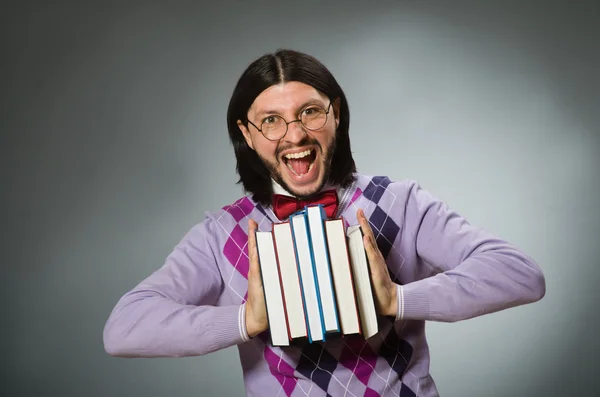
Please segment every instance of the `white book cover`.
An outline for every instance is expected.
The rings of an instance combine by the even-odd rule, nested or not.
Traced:
[[[326,332],[340,332],[336,303],[330,266],[324,224],[326,217],[322,206],[309,206],[306,210],[309,227],[311,244],[313,253],[315,271],[317,276],[318,287],[325,329]]]
[[[269,327],[273,346],[289,346],[289,340],[282,294],[281,289],[278,267],[274,246],[273,237],[271,232],[256,232],[256,241],[259,259],[260,270],[265,298]]]
[[[327,220],[325,223],[325,227],[330,258],[331,269],[334,283],[338,311],[341,325],[342,334],[356,334],[361,332],[360,323],[353,279],[347,243],[344,221],[341,219]]]
[[[277,256],[288,323],[288,330],[292,339],[299,338],[307,336],[307,329],[298,268],[291,226],[289,222],[273,224],[273,234],[275,242],[275,248]]]
[[[361,320],[361,324],[364,338],[368,338],[374,335],[378,332],[378,328],[377,317],[371,284],[371,278],[369,269],[368,260],[364,246],[362,229],[358,225],[348,227],[347,231],[348,241],[348,245],[354,281],[356,289],[357,301]]]

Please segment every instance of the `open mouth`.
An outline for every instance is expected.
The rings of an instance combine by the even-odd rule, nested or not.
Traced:
[[[283,160],[290,171],[297,177],[301,178],[308,174],[313,168],[316,157],[316,149],[308,149],[304,151],[296,153],[290,153],[283,156]]]

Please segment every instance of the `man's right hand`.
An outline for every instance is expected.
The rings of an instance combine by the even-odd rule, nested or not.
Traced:
[[[255,233],[257,229],[257,223],[253,220],[249,220],[248,231],[248,247],[249,261],[248,284],[248,296],[245,307],[246,329],[249,336],[253,337],[264,331],[268,328],[268,322],[262,282],[260,273],[258,256]]]

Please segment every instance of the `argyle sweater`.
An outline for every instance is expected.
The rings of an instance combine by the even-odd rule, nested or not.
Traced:
[[[392,182],[386,177],[373,177],[357,174],[355,183],[343,191],[336,217],[343,216],[350,225],[357,224],[356,210],[362,208],[370,222],[379,248],[385,258],[393,281],[398,284],[398,318],[379,317],[379,333],[365,341],[360,335],[329,338],[325,341],[289,347],[273,347],[267,331],[253,338],[248,338],[244,319],[248,269],[247,238],[248,219],[256,220],[261,231],[270,231],[273,222],[279,222],[271,209],[262,206],[246,196],[216,212],[210,212],[182,238],[161,267],[120,298],[103,329],[105,349],[111,355],[123,357],[174,357],[203,355],[232,346],[238,346],[247,396],[439,396],[429,370],[430,358],[425,332],[425,320],[453,322],[536,301],[545,295],[545,280],[540,268],[533,260],[508,243],[473,225],[412,180]]]

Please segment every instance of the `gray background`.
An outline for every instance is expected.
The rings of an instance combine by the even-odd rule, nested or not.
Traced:
[[[535,304],[454,324],[427,323],[432,355],[431,371],[443,396],[591,396],[600,394],[598,328],[600,213],[597,208],[600,185],[599,6],[591,2],[466,2],[462,1],[252,2],[227,0],[211,7],[197,2],[104,2],[4,3],[1,13],[1,125],[3,222],[3,389],[11,396],[241,396],[244,391],[235,347],[204,357],[176,359],[116,359],[103,352],[102,329],[111,309],[121,295],[162,264],[167,254],[190,227],[203,218],[204,211],[217,209],[239,197],[232,150],[226,137],[225,112],[235,82],[250,60],[283,46],[315,54],[330,68],[348,95],[351,111],[351,137],[357,165],[363,173],[415,179],[471,221],[515,243],[538,260],[547,278],[547,297]]]

